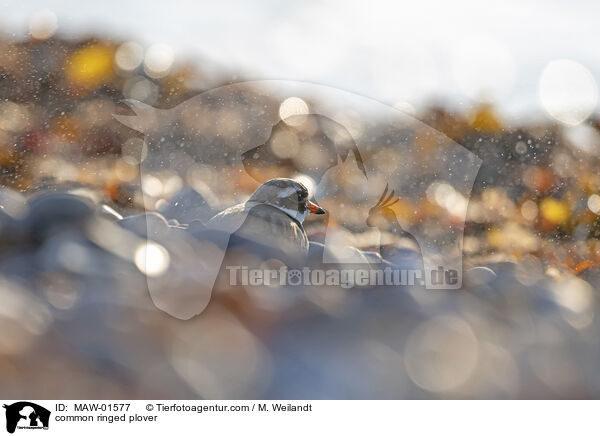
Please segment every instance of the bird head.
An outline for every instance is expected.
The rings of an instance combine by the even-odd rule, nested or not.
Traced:
[[[325,210],[308,199],[309,195],[307,188],[302,184],[291,179],[283,178],[276,178],[268,181],[261,185],[250,197],[249,202],[256,203],[267,204],[277,208],[296,220],[300,223],[311,213],[316,214],[326,214]]]

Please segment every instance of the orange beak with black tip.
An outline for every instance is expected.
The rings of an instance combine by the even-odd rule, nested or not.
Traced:
[[[325,214],[326,212],[325,210],[316,204],[310,201],[307,201],[307,207],[311,214]]]

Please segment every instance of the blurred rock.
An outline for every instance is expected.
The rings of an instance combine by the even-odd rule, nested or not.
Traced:
[[[8,188],[0,188],[0,240],[2,245],[6,244],[8,245],[17,242],[22,241],[26,234],[26,219],[29,213],[29,207],[24,196]]]
[[[55,234],[65,231],[81,230],[86,223],[94,214],[94,206],[90,200],[73,194],[57,192],[53,193],[38,194],[29,199],[28,203],[30,212],[26,221],[26,226],[31,235],[38,240],[43,240]]]
[[[204,195],[199,192],[195,189],[191,187],[186,187],[174,196],[167,205],[159,209],[160,213],[169,220],[174,219],[181,223],[188,224],[195,219],[205,223],[219,211],[215,209],[216,202],[213,195],[206,186]]]

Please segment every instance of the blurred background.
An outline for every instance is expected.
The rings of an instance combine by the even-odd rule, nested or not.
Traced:
[[[167,4],[112,1],[86,5],[68,0],[51,2],[0,0],[0,239],[0,326],[0,392],[5,398],[597,398],[600,393],[600,355],[597,287],[600,283],[600,204],[598,86],[600,62],[595,54],[597,4],[590,2],[501,2],[483,5],[474,1],[376,2],[351,5],[331,0],[285,6],[273,0],[249,3],[172,1]],[[184,229],[189,220],[177,207],[180,202],[209,215],[247,198],[260,183],[225,162],[219,167],[192,165],[183,173],[158,170],[141,174],[144,136],[114,120],[113,114],[132,115],[123,99],[134,99],[158,108],[171,108],[206,90],[247,79],[291,79],[333,86],[389,104],[467,148],[483,161],[468,204],[463,240],[465,284],[463,291],[427,291],[420,289],[304,289],[292,298],[248,290],[216,296],[205,313],[189,321],[179,321],[157,310],[148,296],[146,277],[152,273],[137,251],[126,250],[122,231],[144,238],[148,229],[119,223],[148,209],[161,212],[166,226]],[[393,215],[428,230],[444,224],[442,210],[466,199],[450,189],[437,186],[432,195],[398,202]],[[315,182],[298,154],[299,144],[286,138],[271,143],[271,151],[285,163],[259,169],[264,177],[279,174],[282,168],[309,184]],[[306,113],[311,101],[273,101],[261,95],[255,104],[278,108],[280,116]],[[380,163],[383,172],[400,159],[393,147],[381,140],[364,156]],[[416,251],[414,244],[382,226],[381,232],[394,256]],[[182,121],[178,134],[212,128],[202,117]],[[357,183],[340,174],[338,199],[349,198]],[[373,247],[373,233],[355,235],[355,245],[363,250]],[[221,116],[233,129],[240,119],[235,106]],[[308,221],[308,236],[319,241],[322,224]],[[365,133],[357,119],[344,126],[352,136]],[[435,144],[418,144],[427,153],[436,154]],[[411,132],[419,138],[419,122]]]

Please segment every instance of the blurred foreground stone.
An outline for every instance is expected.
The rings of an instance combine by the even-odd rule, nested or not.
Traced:
[[[0,368],[0,391],[6,397],[61,398],[213,398],[217,399],[292,398],[596,398],[600,393],[600,355],[597,290],[590,282],[570,274],[548,275],[532,257],[522,263],[491,261],[465,273],[467,289],[456,291],[433,291],[416,288],[357,288],[321,287],[284,289],[275,287],[229,287],[222,280],[204,313],[185,322],[171,317],[156,308],[148,291],[149,267],[135,258],[149,238],[165,246],[172,260],[179,262],[188,238],[164,237],[171,232],[183,235],[189,230],[168,224],[165,218],[156,213],[128,217],[107,216],[92,200],[67,191],[39,193],[27,198],[6,189],[2,193],[0,269]],[[192,286],[177,268],[165,286]],[[591,269],[586,277],[593,281],[597,274]]]

